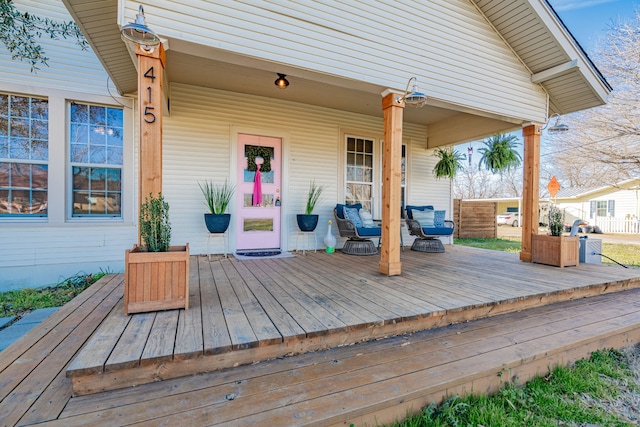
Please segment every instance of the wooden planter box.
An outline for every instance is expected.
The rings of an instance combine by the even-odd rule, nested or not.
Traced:
[[[532,235],[532,247],[531,251],[532,257],[532,262],[560,267],[571,266],[577,266],[579,262],[579,236],[561,236],[539,235]]]
[[[169,252],[143,252],[137,244],[130,250],[126,250],[125,257],[125,293],[124,298],[125,314],[183,308],[188,309],[189,289],[189,244],[183,246],[171,246]]]

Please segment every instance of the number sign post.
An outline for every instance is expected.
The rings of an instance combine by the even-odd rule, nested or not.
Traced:
[[[135,52],[138,59],[138,102],[139,124],[139,182],[138,191],[139,207],[143,203],[145,198],[151,194],[155,196],[162,191],[162,105],[163,75],[166,58],[164,47],[160,44],[149,51],[138,45]]]

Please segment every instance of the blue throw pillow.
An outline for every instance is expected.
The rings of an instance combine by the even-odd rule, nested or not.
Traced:
[[[362,209],[359,211],[359,215],[363,225],[363,227],[367,228],[371,228],[378,227],[378,225],[373,220],[371,212],[370,212],[366,210]]]
[[[344,209],[345,207],[349,207],[358,209],[358,210],[362,208],[362,204],[361,203],[357,203],[352,205],[346,204],[337,204],[336,209],[338,217],[342,219],[345,219]]]
[[[421,227],[426,228],[434,227],[434,216],[435,212],[432,210],[426,210],[422,211],[418,210],[413,210],[413,219],[419,222]]]
[[[445,226],[445,217],[446,211],[444,210],[436,210],[434,213],[434,226],[438,228],[444,228]]]
[[[363,227],[363,224],[361,219],[357,208],[349,207],[345,206],[344,209],[345,219],[347,219],[353,222],[356,227]]]
[[[414,205],[407,205],[406,208],[408,217],[411,219],[416,219],[412,216],[414,211],[420,211],[431,210],[435,209],[430,205],[424,205],[420,206]]]

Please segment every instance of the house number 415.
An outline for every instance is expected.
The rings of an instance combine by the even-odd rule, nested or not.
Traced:
[[[152,110],[154,110],[154,106],[148,105],[144,109],[144,121],[147,123],[153,123],[156,121],[156,117]],[[154,68],[152,65],[144,74],[145,78],[151,79],[151,84],[153,84],[156,77],[154,73]],[[148,98],[148,103],[152,104],[152,85],[147,86]]]

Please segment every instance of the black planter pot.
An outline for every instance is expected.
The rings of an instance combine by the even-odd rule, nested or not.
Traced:
[[[210,233],[224,233],[227,229],[229,225],[231,214],[217,214],[205,213],[204,215],[205,223],[207,228]]]
[[[301,231],[307,232],[314,231],[318,223],[319,215],[315,214],[297,214],[297,220],[298,226]]]

